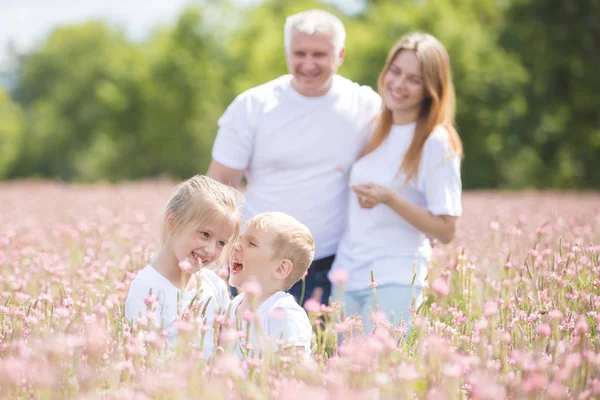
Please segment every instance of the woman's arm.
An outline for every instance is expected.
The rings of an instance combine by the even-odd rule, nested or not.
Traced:
[[[388,188],[375,184],[361,184],[352,186],[352,187],[358,197],[360,206],[367,209],[372,208],[379,204],[383,204],[389,207],[400,216],[415,228],[424,233],[432,236],[444,243],[448,243],[453,240],[456,230],[457,217],[446,215],[433,215],[430,211],[411,202],[405,199],[395,192]]]

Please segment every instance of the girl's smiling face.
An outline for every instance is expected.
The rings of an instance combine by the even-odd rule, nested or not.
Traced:
[[[180,230],[172,235],[169,242],[176,260],[180,263],[186,261],[188,261],[192,267],[191,273],[197,272],[205,265],[218,259],[221,255],[225,247],[231,239],[235,231],[235,227],[224,221],[214,219],[208,222],[200,223],[190,222]]]

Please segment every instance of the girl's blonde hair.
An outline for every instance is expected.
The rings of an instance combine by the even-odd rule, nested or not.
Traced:
[[[238,204],[241,197],[239,191],[203,175],[197,175],[178,185],[175,192],[166,204],[163,213],[163,224],[161,242],[161,246],[164,246],[173,234],[179,232],[189,223],[193,222],[199,225],[206,224],[215,221],[233,227],[234,234],[227,246],[228,249],[239,234],[241,219]]]
[[[451,75],[451,70],[448,53],[442,44],[432,35],[420,33],[413,33],[403,36],[389,52],[384,67],[379,76],[378,83],[378,90],[383,100],[385,97],[384,78],[398,54],[403,51],[413,51],[422,66],[425,97],[417,121],[414,135],[398,172],[404,172],[407,182],[416,177],[419,167],[422,152],[426,141],[436,126],[441,126],[446,129],[454,154],[462,157],[463,151],[461,140],[454,126],[455,110],[455,93]],[[382,101],[382,110],[376,120],[374,129],[361,156],[369,154],[373,151],[386,139],[389,134],[393,123],[392,112]]]

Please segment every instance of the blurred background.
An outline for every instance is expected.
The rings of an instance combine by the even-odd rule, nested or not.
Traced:
[[[432,33],[446,46],[451,58],[457,95],[457,126],[464,143],[463,184],[465,189],[495,188],[600,189],[600,0],[343,0],[323,2],[308,0],[239,0],[235,1],[135,0],[126,1],[100,0],[0,0],[0,180],[34,177],[70,181],[116,181],[165,176],[179,180],[207,170],[218,119],[235,96],[246,89],[286,73],[283,45],[283,24],[287,15],[310,8],[326,8],[342,18],[347,28],[346,60],[339,74],[374,87],[388,51],[403,34],[417,30]]]

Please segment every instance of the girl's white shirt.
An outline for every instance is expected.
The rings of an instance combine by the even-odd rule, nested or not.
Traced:
[[[211,270],[205,268],[195,275],[200,282],[198,290],[181,290],[174,285],[151,265],[148,265],[140,271],[131,283],[126,302],[125,312],[126,318],[136,324],[138,317],[147,317],[147,307],[144,301],[149,295],[150,288],[158,302],[155,309],[156,318],[154,322],[157,327],[163,326],[167,333],[167,340],[170,345],[176,344],[177,332],[174,322],[190,304],[195,297],[194,303],[199,305],[201,311],[208,302],[204,319],[204,325],[210,327],[205,334],[203,349],[206,358],[210,357],[214,350],[213,326],[215,315],[218,311],[225,313],[229,307],[230,299],[227,286],[223,280]],[[202,334],[198,331],[198,337]]]

